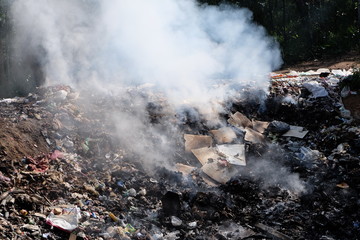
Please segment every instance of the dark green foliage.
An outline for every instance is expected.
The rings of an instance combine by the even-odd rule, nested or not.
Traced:
[[[291,1],[279,0],[198,0],[200,4],[208,4],[212,5],[229,4],[239,7],[245,7],[253,11],[253,17],[256,22],[264,26],[268,31],[272,35],[277,39],[282,48],[285,63],[290,63],[317,58],[326,57],[331,57],[348,51],[355,50],[359,51],[360,36],[359,9],[358,10],[360,1],[356,0],[295,0]]]

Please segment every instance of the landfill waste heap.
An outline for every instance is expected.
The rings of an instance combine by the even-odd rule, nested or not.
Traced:
[[[319,69],[315,71],[280,74],[272,73],[270,93],[263,104],[246,98],[226,104],[228,112],[220,116],[227,125],[219,127],[209,126],[201,119],[178,119],[164,110],[163,102],[149,102],[148,115],[154,125],[162,117],[179,125],[180,134],[177,146],[173,150],[174,159],[173,168],[158,167],[154,172],[149,172],[134,154],[125,149],[113,131],[113,123],[105,113],[118,108],[116,96],[88,96],[67,86],[54,86],[41,88],[25,97],[0,99],[0,185],[0,239],[163,239],[167,240],[184,239],[360,239],[360,126],[360,95],[355,71]]]

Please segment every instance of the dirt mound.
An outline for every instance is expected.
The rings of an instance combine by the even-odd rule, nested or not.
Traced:
[[[40,153],[46,153],[50,151],[49,147],[41,133],[43,129],[41,121],[34,119],[21,120],[17,122],[11,122],[4,119],[0,119],[0,148],[2,152],[3,158],[14,160],[18,160],[28,156],[33,156]]]

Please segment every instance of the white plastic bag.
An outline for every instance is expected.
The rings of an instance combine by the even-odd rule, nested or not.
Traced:
[[[68,232],[72,232],[74,230],[78,227],[79,220],[81,216],[80,214],[80,210],[78,207],[74,206],[75,207],[71,207],[63,208],[62,214],[58,215],[56,215],[52,212],[48,215],[46,219],[46,223],[50,225],[60,229]]]

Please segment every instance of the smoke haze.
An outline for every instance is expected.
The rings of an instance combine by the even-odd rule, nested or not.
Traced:
[[[114,86],[140,85],[148,82],[164,93],[173,104],[180,104],[185,101],[197,104],[206,104],[212,99],[220,100],[229,97],[226,91],[212,87],[221,79],[231,79],[240,85],[252,85],[265,90],[268,85],[267,74],[281,63],[280,51],[274,41],[266,35],[265,30],[251,22],[252,14],[246,9],[232,9],[227,6],[218,7],[200,6],[193,0],[146,0],[123,0],[101,1],[93,0],[81,1],[66,0],[62,1],[50,0],[17,0],[11,5],[15,26],[15,48],[18,56],[29,55],[39,59],[48,83],[70,84],[76,86],[85,84],[110,89]]]
[[[132,110],[128,112],[125,105],[107,116],[114,120],[119,138],[127,148],[140,156],[147,163],[166,164],[173,154],[177,139],[182,137],[176,128],[168,122],[164,121],[156,125],[149,124],[145,101],[140,97],[125,94],[127,88],[148,89],[150,85],[153,92],[160,92],[174,109],[181,109],[183,105],[195,107],[205,113],[212,112],[216,115],[223,108],[217,103],[241,94],[238,90],[229,87],[234,85],[242,87],[249,86],[255,89],[267,91],[269,83],[268,73],[281,65],[280,51],[275,41],[267,35],[263,27],[257,25],[252,22],[252,13],[246,9],[234,9],[228,6],[200,6],[193,0],[73,0],[14,0],[12,6],[12,12],[14,24],[14,44],[15,56],[20,60],[33,59],[45,74],[46,84],[68,84],[78,89],[86,88],[131,98]],[[256,166],[256,171],[268,171],[266,163]],[[299,178],[290,176],[288,180],[297,182]],[[300,186],[296,186],[296,191],[304,190]]]

